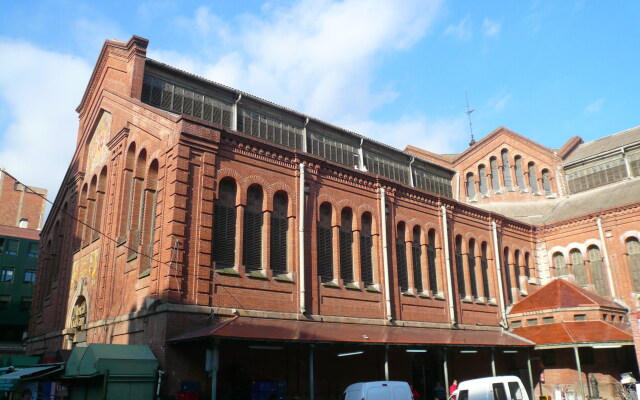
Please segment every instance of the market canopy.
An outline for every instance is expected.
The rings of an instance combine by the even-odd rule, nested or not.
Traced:
[[[20,369],[10,373],[0,376],[0,391],[11,391],[15,389],[20,380],[33,379],[46,375],[52,372],[56,372],[62,369],[62,365],[48,365],[46,366],[38,366]]]
[[[633,345],[633,338],[631,332],[603,321],[569,321],[565,322],[525,327],[514,329],[514,333],[531,341],[536,343],[536,348],[545,347],[572,347],[580,344],[585,345],[589,344],[595,347],[614,346]]]
[[[532,347],[534,343],[510,333],[493,330],[446,329],[377,325],[300,321],[296,320],[268,319],[245,317],[239,317],[220,322],[208,327],[196,330],[168,340],[174,343],[189,341],[203,340],[210,337],[234,339],[267,340],[318,343],[322,342],[372,344],[443,345],[466,346],[523,346]]]

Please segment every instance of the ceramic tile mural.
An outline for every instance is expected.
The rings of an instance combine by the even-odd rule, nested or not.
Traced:
[[[107,144],[110,139],[112,118],[110,113],[104,112],[101,117],[100,121],[96,127],[88,150],[86,167],[85,172],[88,175],[99,172],[96,168],[100,168],[107,163],[109,152]]]

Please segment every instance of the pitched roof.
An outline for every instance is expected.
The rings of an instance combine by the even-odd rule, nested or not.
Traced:
[[[589,343],[600,342],[633,342],[633,337],[629,331],[602,321],[574,321],[518,328],[513,330],[512,333],[536,343],[536,345]]]
[[[509,314],[513,314],[536,311],[558,309],[563,308],[586,307],[599,306],[619,309],[623,312],[625,311],[623,307],[609,300],[574,285],[562,279],[555,279],[540,289],[514,305]]]
[[[579,145],[565,161],[567,163],[571,163],[577,161],[602,153],[637,142],[640,142],[640,126],[607,136]]]

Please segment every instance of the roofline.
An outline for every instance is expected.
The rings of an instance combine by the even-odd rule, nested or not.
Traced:
[[[616,348],[624,346],[633,346],[635,342],[631,341],[609,341],[607,342],[587,342],[569,343],[549,344],[535,345],[534,350],[557,349],[563,348],[586,347],[592,347],[597,349],[599,346],[613,346],[610,348]],[[606,349],[606,347],[600,347],[602,349]]]
[[[563,168],[571,167],[571,166],[596,159],[601,158],[618,153],[624,154],[625,150],[628,148],[636,147],[640,147],[640,140],[635,142],[624,145],[608,150],[571,161],[568,161],[562,164]]]
[[[311,122],[316,123],[352,136],[359,140],[364,140],[405,156],[409,159],[416,158],[425,163],[435,167],[455,174],[456,170],[433,162],[415,155],[357,133],[317,118],[267,100],[251,94],[211,80],[205,78],[150,58],[146,58],[146,62],[157,67],[166,69],[193,79],[198,80],[208,85],[231,92],[232,94],[239,95],[255,102],[270,106],[294,115],[304,120],[307,119]]]

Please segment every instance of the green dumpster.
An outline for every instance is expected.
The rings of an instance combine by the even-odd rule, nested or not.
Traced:
[[[61,377],[68,382],[71,400],[105,399],[109,400],[146,399],[154,399],[158,362],[148,346],[142,345],[90,344],[86,347],[75,347],[66,363],[65,374]]]

